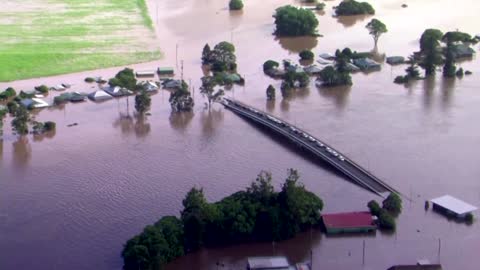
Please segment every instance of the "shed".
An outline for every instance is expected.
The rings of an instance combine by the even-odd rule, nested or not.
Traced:
[[[452,215],[459,218],[464,218],[468,214],[478,209],[474,206],[460,200],[449,195],[445,195],[431,200],[432,204],[433,204],[433,208],[444,213],[448,215]]]
[[[179,80],[170,80],[170,79],[162,82],[163,87],[169,89],[177,89],[182,87],[182,82]]]
[[[21,105],[22,105],[27,108],[44,108],[49,106],[49,104],[45,101],[41,99],[37,98],[32,98],[30,99],[26,98],[28,99],[23,99],[20,101]]]
[[[93,92],[88,95],[88,98],[94,101],[102,101],[114,98],[103,90],[98,90],[94,92]]]
[[[405,62],[405,58],[401,56],[391,56],[386,58],[386,62],[391,65],[396,65],[401,64]]]
[[[376,230],[376,226],[373,220],[373,218],[370,212],[345,212],[347,213],[342,213],[326,214],[322,215],[322,220],[326,230],[327,234],[350,233],[363,233],[372,232]]]
[[[358,58],[360,59],[355,59],[353,60],[353,64],[359,68],[364,71],[374,70],[378,70],[381,68],[380,64],[369,58]]]
[[[396,265],[389,268],[386,270],[442,270],[442,266],[440,264],[436,264],[420,265],[416,264],[418,265]]]
[[[319,63],[321,65],[333,65],[333,61],[327,60],[321,57],[318,60],[317,58],[317,63]]]
[[[153,77],[155,74],[154,70],[145,70],[141,71],[136,71],[136,73],[135,73],[137,77]]]
[[[293,269],[290,265],[286,257],[278,256],[276,257],[249,257],[247,260],[247,269],[250,270],[265,270],[269,269],[282,270],[288,270]]]
[[[174,71],[173,67],[159,67],[157,70],[158,74],[161,75],[174,75]]]

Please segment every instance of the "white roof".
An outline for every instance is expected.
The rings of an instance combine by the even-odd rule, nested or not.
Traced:
[[[31,99],[35,102],[34,103],[33,107],[38,108],[48,107],[50,105],[47,102],[41,99],[37,98],[33,98]]]
[[[94,100],[109,99],[113,97],[109,95],[109,94],[102,90],[98,90],[90,94],[91,98],[96,99]]]
[[[253,269],[289,269],[290,265],[285,257],[250,257],[246,260],[248,260],[248,263],[249,269],[255,270]]]
[[[445,195],[431,200],[431,202],[442,207],[451,211],[459,215],[463,214],[477,210],[477,207],[474,206],[455,198],[449,195]]]

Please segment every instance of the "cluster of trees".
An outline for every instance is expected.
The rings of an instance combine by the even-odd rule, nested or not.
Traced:
[[[276,11],[274,15],[276,28],[275,34],[279,36],[296,36],[313,35],[317,35],[316,29],[318,25],[318,21],[314,14],[311,10],[300,8],[295,7],[288,5],[276,9]]]
[[[358,2],[354,0],[343,0],[336,8],[336,15],[340,16],[357,15],[371,15],[375,14],[375,10],[374,9],[369,3],[365,2]]]
[[[416,80],[420,78],[420,73],[418,69],[418,66],[414,58],[414,56],[410,56],[408,60],[409,66],[405,69],[406,75],[402,76],[397,76],[394,80],[394,82],[400,84],[407,83],[411,80]]]
[[[236,71],[237,66],[236,61],[235,50],[235,46],[231,43],[223,41],[216,45],[212,51],[208,43],[205,45],[202,52],[202,65],[210,65],[211,71],[216,72],[223,72],[225,71],[232,72]]]
[[[267,88],[266,92],[267,100],[274,100],[276,96],[276,89],[271,85],[270,84]]]
[[[294,89],[299,88],[306,87],[310,83],[310,79],[309,75],[305,72],[298,72],[290,70],[286,72],[287,73],[283,76],[283,80],[281,84],[281,92],[283,97],[286,98],[290,97],[293,93]]]
[[[200,88],[200,93],[207,98],[209,109],[212,103],[220,99],[224,94],[224,90],[216,88],[217,86],[232,85],[233,83],[244,84],[244,80],[236,71],[237,68],[235,50],[235,46],[228,42],[224,41],[216,44],[212,51],[208,44],[205,45],[202,52],[202,65],[208,65],[213,75],[209,74],[201,78],[202,84]]]
[[[183,80],[182,79],[181,86],[174,90],[170,95],[169,100],[172,110],[176,112],[183,111],[190,111],[194,107],[194,103],[193,98],[192,98],[190,93],[188,84]]]
[[[143,90],[138,94],[135,97],[135,109],[141,114],[142,114],[149,110],[151,105],[151,99],[147,92]]]
[[[443,34],[439,29],[426,29],[423,33],[420,39],[420,66],[425,69],[425,74],[426,76],[435,74],[437,66],[441,65],[443,62],[443,76],[446,77],[463,76],[463,69],[458,71],[456,70],[455,61],[456,57],[455,52],[456,44],[463,43],[468,45],[479,42],[476,38],[472,38],[469,34],[457,31],[449,32]],[[441,42],[445,43],[446,45],[445,49],[441,49]]]
[[[377,216],[380,229],[391,230],[395,230],[396,224],[394,217],[397,217],[401,213],[402,207],[402,201],[398,194],[392,192],[382,203],[382,207],[374,200],[370,201],[367,205],[372,215]]]
[[[264,62],[263,67],[263,71],[266,72],[270,70],[275,69],[279,67],[279,63],[273,60],[266,60],[268,61]]]
[[[184,208],[179,219],[175,217],[164,217],[154,224],[146,227],[142,233],[127,241],[123,249],[124,269],[151,269],[156,268],[188,252],[194,251],[205,246],[216,246],[236,243],[258,241],[277,241],[293,237],[298,233],[318,224],[320,220],[320,212],[323,208],[323,202],[318,196],[306,190],[304,186],[299,183],[299,173],[291,168],[280,192],[276,192],[273,187],[271,174],[267,172],[261,172],[253,183],[244,191],[237,192],[215,203],[209,203],[204,196],[203,189],[193,187],[182,202]]]
[[[324,86],[333,86],[348,85],[352,85],[352,81],[350,73],[350,69],[348,65],[350,61],[353,57],[356,57],[356,53],[352,52],[349,48],[346,48],[341,51],[337,49],[336,54],[335,66],[328,66],[323,69],[319,74],[319,78]]]
[[[116,74],[114,78],[112,78],[108,81],[109,85],[113,87],[117,86],[128,89],[133,91],[137,90],[137,82],[133,69],[128,68],[124,68],[124,69],[120,71]]]
[[[50,88],[45,85],[41,85],[39,86],[34,87],[35,90],[43,94],[44,94],[48,93],[49,89]]]
[[[33,124],[33,132],[36,134],[40,134],[44,132],[54,131],[56,128],[56,123],[51,121],[43,122],[36,122],[36,120]]]
[[[232,10],[242,10],[244,6],[243,2],[241,1],[243,0],[230,0],[229,5],[229,9]]]
[[[11,124],[14,131],[18,134],[23,135],[28,134],[29,130],[28,129],[28,122],[30,121],[30,117],[29,113],[25,107],[23,106],[16,106],[14,109],[12,106],[13,113],[11,114],[15,117],[12,120]]]
[[[8,100],[8,99],[16,96],[16,92],[14,88],[10,87],[7,88],[7,89],[2,92],[0,92],[0,100],[3,101]]]

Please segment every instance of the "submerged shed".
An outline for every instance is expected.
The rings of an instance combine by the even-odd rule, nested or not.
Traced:
[[[372,215],[368,212],[345,212],[347,213],[342,213],[326,214],[322,215],[322,220],[326,230],[327,234],[350,233],[363,233],[372,232],[376,230],[376,226],[373,219]]]
[[[360,59],[355,59],[353,60],[353,64],[359,68],[364,71],[377,70],[381,69],[381,65],[373,60],[369,58],[358,58]]]
[[[405,62],[405,58],[401,56],[391,56],[386,58],[386,62],[391,65],[396,65],[401,64]]]
[[[141,71],[136,71],[135,75],[138,77],[153,77],[155,74],[154,70],[143,70]]]
[[[449,195],[445,195],[431,200],[434,209],[444,213],[448,215],[453,216],[452,215],[458,218],[464,218],[467,214],[477,210],[477,207],[462,201]]]
[[[158,74],[161,75],[174,75],[174,68],[172,67],[159,67],[157,70]]]
[[[269,269],[282,270],[288,270],[292,269],[286,257],[278,256],[276,257],[249,257],[247,260],[247,270],[265,270]]]
[[[88,98],[94,101],[102,101],[114,98],[103,90],[98,90],[94,92],[93,92],[88,95]]]

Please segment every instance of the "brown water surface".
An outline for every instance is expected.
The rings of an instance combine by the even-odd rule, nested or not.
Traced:
[[[18,137],[11,135],[7,117],[0,148],[0,269],[121,269],[120,253],[126,240],[163,215],[179,215],[182,197],[194,185],[203,187],[209,200],[214,201],[247,186],[263,168],[272,171],[278,189],[289,167],[298,168],[305,186],[325,200],[325,212],[364,210],[369,199],[381,199],[347,181],[326,166],[318,165],[299,151],[217,105],[209,111],[204,109],[205,101],[198,92],[202,71],[200,63],[201,50],[207,41],[211,45],[223,40],[232,41],[236,46],[239,72],[246,77],[247,85],[234,87],[226,94],[292,122],[331,144],[412,199],[405,202],[396,233],[392,235],[378,233],[374,236],[326,237],[317,231],[307,232],[283,243],[267,243],[203,250],[176,260],[167,269],[217,269],[216,262],[223,264],[225,269],[244,269],[246,256],[281,254],[296,262],[308,259],[312,250],[314,269],[385,269],[394,264],[415,263],[420,257],[442,263],[446,269],[477,269],[474,259],[480,249],[480,224],[458,224],[423,208],[424,201],[447,193],[480,206],[480,152],[480,129],[477,124],[480,113],[480,66],[475,59],[459,64],[465,69],[473,70],[474,75],[455,80],[444,80],[440,76],[404,86],[391,83],[396,75],[403,74],[405,66],[383,65],[381,72],[353,74],[354,86],[345,88],[317,88],[312,84],[285,101],[278,90],[276,101],[266,101],[265,90],[270,83],[279,89],[280,82],[266,77],[261,70],[264,60],[298,59],[298,50],[312,47],[316,54],[348,46],[357,51],[371,51],[374,43],[364,26],[371,19],[360,20],[347,27],[332,16],[331,8],[339,1],[327,1],[325,16],[318,16],[320,38],[277,39],[272,34],[274,28],[271,15],[276,7],[297,2],[284,0],[246,1],[242,14],[228,12],[226,0],[150,0],[149,6],[165,56],[163,60],[131,66],[138,69],[153,69],[159,66],[174,66],[178,75],[183,60],[184,76],[195,89],[196,108],[192,113],[172,114],[168,102],[169,92],[161,91],[153,97],[151,115],[140,118],[133,113],[133,97],[112,100],[98,104],[89,101],[35,112],[36,120],[57,122],[57,132],[39,137]],[[388,26],[389,32],[380,38],[378,54],[407,56],[418,47],[418,38],[425,28],[439,28],[445,31],[457,29],[477,34],[479,2],[471,0],[449,1],[417,0],[407,1],[408,8],[401,8],[402,0],[371,1],[377,12],[375,16]],[[8,86],[28,90],[39,84],[55,85],[64,82],[72,83],[74,90],[90,92],[98,87],[82,82],[86,76],[113,76],[119,68],[101,70],[0,84],[0,90]],[[363,240],[366,245],[365,265],[361,265]],[[66,127],[73,122],[79,126]]]

